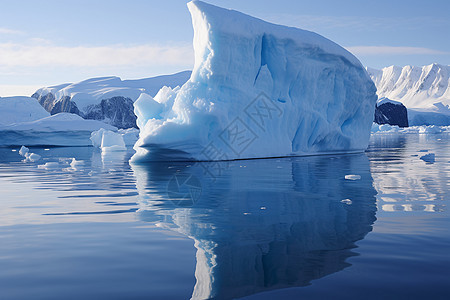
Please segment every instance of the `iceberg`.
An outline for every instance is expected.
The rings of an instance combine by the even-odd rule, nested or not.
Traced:
[[[14,97],[0,97],[0,125],[7,125],[15,123],[28,122],[34,121],[43,118],[50,116],[50,114],[40,105],[36,99],[29,97],[19,96]]]
[[[45,117],[34,121],[15,123],[7,125],[0,124],[0,146],[26,145],[29,146],[42,145],[65,146],[91,146],[90,138],[91,132],[103,128],[110,130],[117,131],[116,127],[94,120],[86,120],[77,115],[68,113],[60,113],[55,115]]]
[[[189,80],[179,88],[162,88],[154,98],[148,95],[140,96],[134,105],[141,136],[135,146],[136,153],[131,162],[161,160],[206,160],[210,161],[364,151],[367,147],[377,98],[375,85],[357,58],[337,44],[315,33],[299,29],[272,24],[236,11],[224,9],[199,1],[188,2],[194,30],[194,40],[195,64]]]
[[[119,133],[114,132],[109,130],[101,129],[100,130],[92,132],[90,137],[93,146],[99,148],[104,152],[124,151],[127,150],[124,140],[123,136]]]

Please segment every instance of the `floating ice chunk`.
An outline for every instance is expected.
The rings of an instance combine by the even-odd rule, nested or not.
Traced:
[[[103,152],[117,151],[121,151],[126,150],[126,146],[123,139],[122,135],[111,131],[106,130],[103,133],[101,145],[101,148]]]
[[[90,140],[91,140],[93,146],[97,148],[101,148],[101,146],[103,134],[106,130],[102,128],[96,131],[93,131],[91,134]]]
[[[433,125],[429,126],[420,126],[419,133],[424,134],[432,134],[441,133],[443,130],[438,126]]]
[[[345,179],[348,180],[357,180],[361,179],[361,176],[360,175],[348,174],[350,175],[345,175]]]
[[[393,126],[386,124],[380,125],[373,122],[371,132],[377,134],[387,134],[398,133],[415,134],[419,133],[420,134],[436,134],[450,131],[450,126],[423,125],[421,126],[413,126],[402,128],[395,125]]]
[[[136,101],[134,107],[134,112],[137,117],[137,124],[139,128],[143,128],[147,120],[152,119],[162,119],[161,114],[163,110],[164,105],[154,100],[155,99],[146,93],[142,93]]]
[[[122,129],[118,130],[118,133],[120,133],[124,139],[125,145],[130,146],[134,145],[138,139],[139,137],[139,130],[135,128],[130,128],[128,129]]]
[[[428,153],[428,154],[421,156],[420,159],[428,163],[434,163],[435,161],[435,154],[433,153]]]
[[[349,205],[351,205],[352,204],[352,200],[348,199],[344,199],[339,202]]]
[[[144,94],[134,104],[140,130],[140,138],[134,148],[138,151],[131,161],[138,162],[152,160],[216,160],[303,155],[319,153],[354,152],[364,151],[367,147],[377,98],[375,86],[360,62],[349,52],[335,43],[313,32],[272,24],[235,11],[220,8],[198,1],[192,1],[187,4],[193,20],[195,63],[190,79],[179,89],[164,89],[153,98]]]
[[[46,170],[52,169],[56,169],[60,168],[60,166],[58,162],[48,162],[46,163],[42,165],[40,165],[36,166],[40,169],[48,169]]]
[[[41,156],[37,154],[33,153],[27,153],[25,156],[27,161],[34,162],[38,161],[39,159],[40,161]]]
[[[71,167],[74,168],[82,166],[84,166],[84,161],[82,160],[77,160],[74,158],[72,158],[72,160],[70,164]]]
[[[25,156],[29,151],[29,148],[25,147],[26,146],[22,146],[19,151],[19,153],[21,156]]]
[[[120,151],[126,150],[126,147],[123,136],[122,134],[111,131],[109,130],[101,129],[91,133],[91,139],[93,147],[101,148],[103,152]]]

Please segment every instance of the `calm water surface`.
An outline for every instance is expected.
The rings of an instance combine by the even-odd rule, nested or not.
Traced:
[[[43,158],[35,163],[23,163],[16,149],[0,147],[0,299],[209,299],[450,299],[450,138],[448,134],[426,135],[372,135],[370,149],[364,154],[323,156],[210,163],[157,163],[132,167],[127,162],[133,152],[103,155],[93,148],[31,148],[31,152],[40,154]],[[84,165],[70,166],[71,157],[84,161]],[[52,166],[40,166],[48,162],[55,162]]]

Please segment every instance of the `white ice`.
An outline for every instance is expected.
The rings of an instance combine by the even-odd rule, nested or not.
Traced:
[[[352,174],[347,174],[349,175],[345,175],[345,179],[348,180],[357,180],[361,179],[361,176],[360,175]]]
[[[131,159],[135,162],[150,160],[216,160],[283,156],[343,152],[359,152],[367,148],[376,100],[375,86],[363,67],[353,55],[335,43],[315,33],[295,28],[271,24],[235,11],[220,8],[198,1],[188,3],[194,29],[195,64],[190,79],[179,89],[164,88],[153,98],[148,95],[141,96],[134,104],[140,130],[140,138],[135,147],[137,154]]]
[[[108,124],[95,120],[86,120],[77,115],[68,113],[60,113],[54,115],[45,117],[34,121],[17,123],[6,125],[0,125],[0,134],[2,138],[0,140],[0,146],[17,145],[25,144],[30,146],[35,145],[75,146],[84,146],[91,145],[90,138],[91,132],[102,128],[116,131],[117,128]]]
[[[16,96],[18,97],[0,97],[0,127],[3,125],[8,125],[17,123],[34,121],[51,115],[40,105],[36,99],[29,97]]]
[[[431,134],[446,133],[450,133],[450,126],[441,126],[431,125],[413,126],[402,128],[395,125],[391,125],[387,124],[380,125],[373,122],[372,129],[372,134]]]
[[[100,130],[92,132],[91,136],[92,146],[99,148],[103,151],[101,152],[106,152],[123,151],[127,149],[122,134],[111,131],[110,130],[100,129]]]

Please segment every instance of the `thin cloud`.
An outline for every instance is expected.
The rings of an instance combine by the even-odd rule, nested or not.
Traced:
[[[40,45],[29,45],[10,43],[0,44],[0,66],[34,67],[47,66],[92,67],[127,66],[158,65],[192,65],[193,59],[193,50],[191,45],[176,45],[172,46],[148,45],[138,45],[134,46],[114,45],[95,47],[90,47],[84,46],[74,47],[58,46],[46,44]]]
[[[353,46],[351,47],[347,47],[345,48],[354,54],[359,55],[369,55],[373,56],[380,55],[449,55],[450,52],[447,52],[428,48],[420,47],[406,47],[384,46]]]
[[[0,27],[0,34],[18,35],[20,35],[24,34],[24,32],[17,30],[15,30],[7,28]]]

